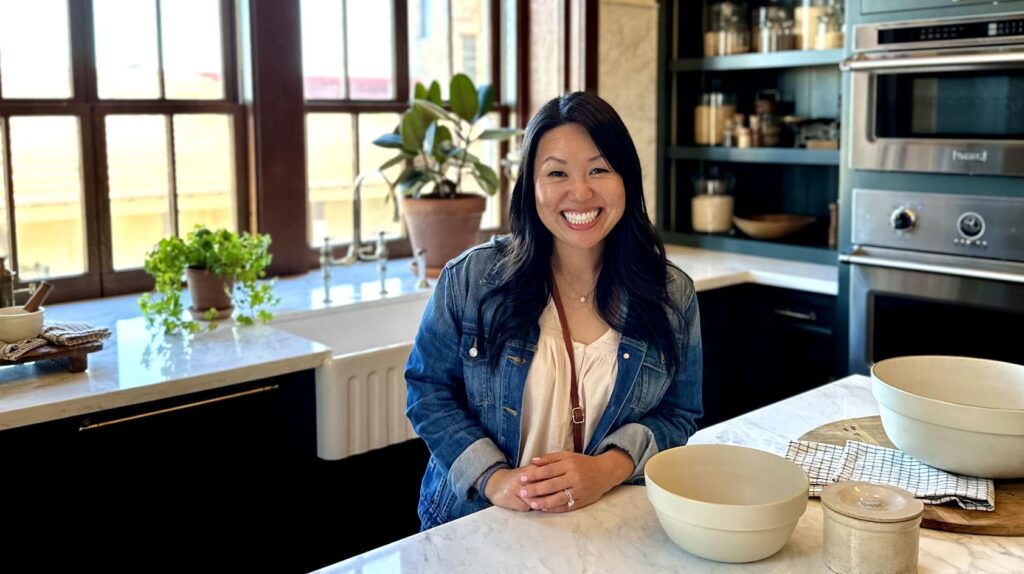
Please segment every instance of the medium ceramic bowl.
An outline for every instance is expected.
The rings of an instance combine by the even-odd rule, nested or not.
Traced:
[[[761,239],[777,239],[796,232],[815,221],[816,217],[785,214],[765,214],[763,215],[752,215],[744,217],[734,216],[733,223],[742,231],[750,237]]]
[[[991,478],[1024,478],[1024,366],[983,359],[947,356],[906,356],[879,361],[871,369],[873,395],[878,402],[883,428],[895,446],[926,464],[954,473]]]
[[[40,308],[27,314],[21,306],[10,307],[0,308],[0,341],[7,343],[15,342],[36,337],[41,332],[44,314],[44,308]]]
[[[799,466],[780,456],[751,448],[728,445],[691,445],[666,450],[650,458],[645,468],[647,494],[665,531],[672,540],[686,551],[703,558],[723,562],[751,562],[773,555],[786,544],[806,508],[808,499],[808,478]]]

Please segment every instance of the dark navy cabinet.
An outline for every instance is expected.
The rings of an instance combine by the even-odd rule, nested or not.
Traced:
[[[704,361],[703,395],[705,415],[698,423],[702,428],[734,417],[833,381],[837,378],[837,340],[834,335],[835,319],[835,296],[753,285],[739,285],[699,293]]]

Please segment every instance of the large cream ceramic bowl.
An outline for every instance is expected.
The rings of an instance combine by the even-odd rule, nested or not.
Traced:
[[[0,341],[10,343],[33,338],[39,335],[42,328],[44,313],[44,307],[32,312],[25,312],[21,306],[0,308]]]
[[[773,555],[786,544],[807,506],[808,494],[808,478],[800,467],[782,457],[763,451],[731,445],[691,445],[666,450],[650,458],[645,468],[647,494],[665,531],[671,539],[685,550],[700,557],[721,562],[751,562]]]
[[[954,473],[993,478],[1024,478],[1024,366],[982,359],[945,356],[906,356],[879,361],[871,369],[873,395],[878,402],[883,428],[895,446],[927,464]]]

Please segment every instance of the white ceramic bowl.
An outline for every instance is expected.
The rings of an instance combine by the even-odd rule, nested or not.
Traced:
[[[983,359],[946,356],[906,356],[879,361],[871,369],[873,395],[878,402],[883,428],[896,447],[931,466],[960,474],[992,478],[1024,478],[1024,366]]]
[[[42,327],[44,315],[44,308],[40,308],[33,312],[27,314],[20,305],[10,307],[0,308],[0,341],[11,343],[35,337],[40,333]]]
[[[786,544],[806,508],[808,499],[808,478],[800,467],[784,458],[764,451],[732,445],[691,445],[666,450],[652,457],[646,464],[645,471],[647,493],[662,526],[670,538],[685,550],[700,557],[721,562],[751,562],[773,555]]]

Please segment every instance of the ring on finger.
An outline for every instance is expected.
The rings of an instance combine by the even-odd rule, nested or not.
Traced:
[[[563,491],[567,497],[567,506],[570,508],[574,507],[575,501],[569,489],[567,488],[563,490]]]

